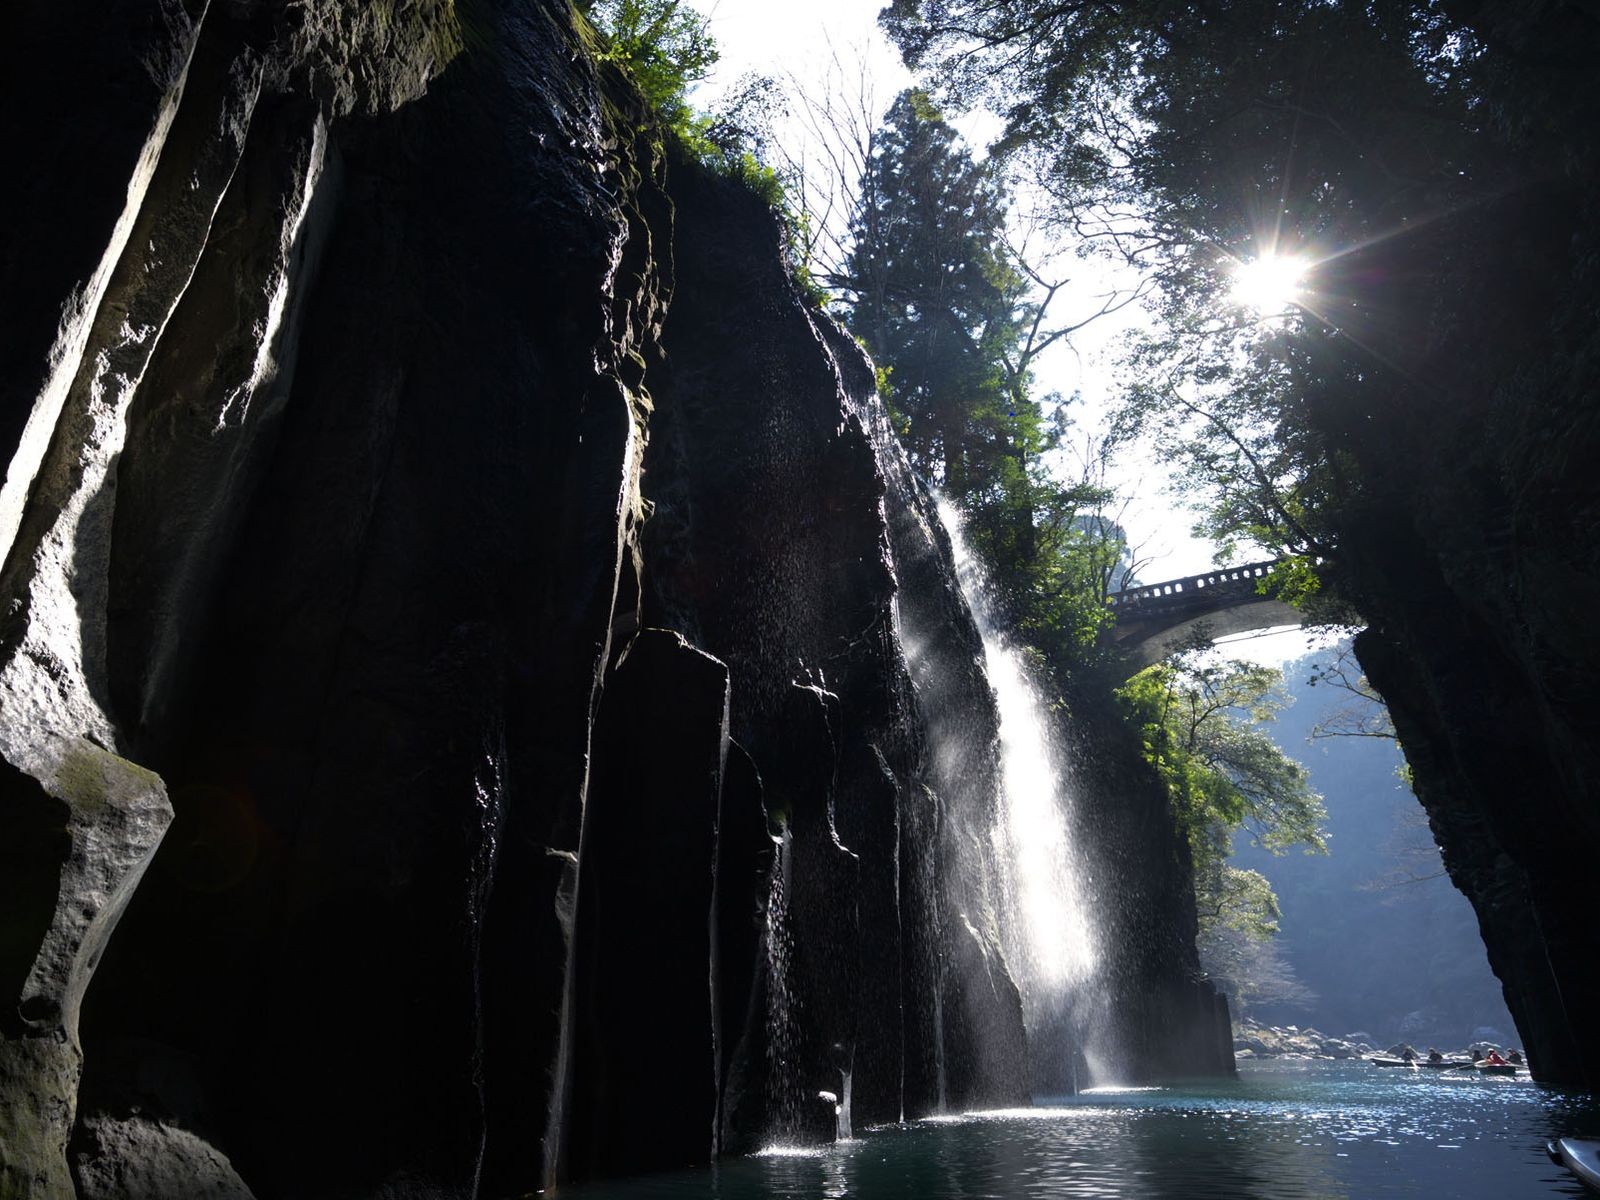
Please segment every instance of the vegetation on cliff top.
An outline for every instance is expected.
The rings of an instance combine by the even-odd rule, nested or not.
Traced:
[[[1062,448],[1070,423],[1062,396],[1036,396],[1031,364],[1038,351],[1041,303],[1020,259],[1007,244],[1007,193],[992,164],[978,162],[925,93],[911,89],[897,97],[871,141],[850,234],[850,251],[831,281],[843,319],[880,365],[881,388],[913,464],[963,510],[968,538],[990,569],[1001,618],[1054,669],[1068,674],[1097,660],[1107,616],[1103,600],[1123,551],[1108,522],[1095,519],[1110,495],[1091,475],[1065,483],[1050,459]]]
[[[735,179],[756,194],[777,214],[791,246],[803,241],[806,216],[791,197],[782,175],[762,158],[776,100],[771,80],[748,79],[713,112],[697,111],[687,98],[692,87],[707,77],[721,57],[706,17],[681,0],[585,0],[577,9],[599,36],[598,60],[619,68],[637,88],[662,137],[671,139],[693,159],[724,177]],[[795,277],[815,304],[824,299],[810,279],[804,263],[791,254]]]

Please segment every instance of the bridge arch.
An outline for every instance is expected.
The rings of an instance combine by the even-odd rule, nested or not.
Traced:
[[[1212,570],[1200,574],[1127,589],[1106,599],[1116,618],[1109,637],[1123,653],[1131,673],[1153,664],[1201,634],[1213,639],[1234,634],[1302,623],[1303,615],[1291,605],[1257,590],[1259,585],[1283,559]]]

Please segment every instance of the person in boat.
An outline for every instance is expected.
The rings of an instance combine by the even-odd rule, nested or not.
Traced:
[[[1407,1062],[1415,1062],[1418,1057],[1417,1053],[1414,1048],[1408,1045],[1404,1045],[1400,1057]]]
[[[1515,1065],[1523,1065],[1524,1059],[1522,1052],[1517,1049],[1511,1049],[1506,1056],[1508,1062]]]
[[[1485,1060],[1486,1064],[1490,1066],[1503,1066],[1510,1065],[1506,1059],[1500,1055],[1497,1050],[1490,1049]]]
[[[1436,1048],[1430,1047],[1427,1061],[1430,1063],[1441,1063],[1445,1061],[1441,1052]]]

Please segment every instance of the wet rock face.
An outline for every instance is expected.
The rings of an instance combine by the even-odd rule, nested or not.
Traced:
[[[720,987],[718,946],[719,834],[728,739],[729,678],[725,665],[687,645],[679,635],[651,628],[632,640],[608,685],[594,742],[595,768],[588,797],[581,867],[574,977],[573,1093],[569,1162],[575,1176],[641,1171],[674,1160],[707,1164],[716,1152],[721,1039],[712,1004]],[[729,802],[750,804],[754,797],[729,794]],[[747,921],[734,935],[755,936]],[[752,881],[729,879],[730,890]]]
[[[95,1195],[161,1194],[184,1176],[223,1196],[522,1195],[572,1176],[702,1162],[773,1136],[830,1137],[833,1115],[809,1099],[849,1078],[858,1125],[932,1110],[943,1087],[975,1104],[1025,1098],[1027,1048],[976,845],[992,806],[993,705],[932,509],[897,455],[858,350],[805,304],[782,268],[775,222],[755,197],[689,162],[659,160],[621,79],[598,73],[557,1],[26,4],[17,22],[33,54],[5,85],[61,99],[65,145],[23,122],[18,220],[0,225],[3,353],[0,612],[0,853],[8,857],[4,966],[5,1145],[30,1144],[22,1195]],[[936,745],[956,722],[975,730],[972,758],[941,756]],[[917,612],[924,648],[910,655],[896,608]]]
[[[902,904],[903,822],[924,801],[914,743],[921,733],[893,625],[895,579],[883,514],[888,497],[871,431],[872,384],[857,349],[807,308],[782,268],[775,228],[759,202],[731,184],[676,162],[674,166],[676,294],[663,328],[664,364],[650,379],[657,406],[645,463],[645,489],[656,508],[643,536],[646,620],[671,625],[729,665],[731,733],[761,778],[764,807],[775,829],[785,832],[782,927],[764,932],[750,1021],[725,1048],[729,1079],[760,1080],[766,1103],[728,1107],[723,1132],[729,1148],[750,1149],[766,1138],[830,1136],[833,1114],[813,1099],[820,1090],[842,1094],[841,1070],[851,1071],[857,1121],[891,1120],[933,1105],[931,1081],[905,1082],[905,1057],[934,1040],[932,1025],[908,1027],[902,996],[925,996],[935,982],[922,958],[908,957],[906,907]],[[784,943],[776,970],[773,938]]]
[[[1103,980],[1085,1018],[1089,1038],[1120,1079],[1147,1081],[1234,1071],[1227,998],[1202,976],[1196,945],[1198,928],[1189,845],[1173,818],[1167,787],[1145,760],[1134,732],[1118,718],[1103,681],[1078,681],[1068,700],[1059,737],[1070,749],[1071,784],[1089,807],[1080,835],[1097,886],[1092,887],[1093,924],[1104,950]],[[1040,1090],[1062,1091],[1064,1079],[1045,1075]]]

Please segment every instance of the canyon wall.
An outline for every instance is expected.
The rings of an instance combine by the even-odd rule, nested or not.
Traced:
[[[1571,553],[1591,539],[1596,499],[1588,481],[1539,482],[1491,523],[1441,525],[1375,542],[1400,553],[1364,553],[1357,566],[1384,572],[1366,602],[1374,623],[1355,640],[1361,664],[1386,701],[1450,878],[1472,903],[1488,954],[1536,1078],[1591,1089],[1600,1088],[1600,1033],[1590,1016],[1600,998],[1600,937],[1595,930],[1593,848],[1600,839],[1595,713],[1600,712],[1599,675],[1589,623],[1597,566]],[[1454,496],[1482,500],[1491,471],[1451,479]],[[1546,463],[1541,475],[1588,462],[1588,454],[1575,452]],[[1560,437],[1573,447],[1595,443],[1592,432],[1568,427]]]
[[[556,0],[137,0],[89,3],[25,3],[14,31],[30,52],[3,85],[15,140],[0,256],[0,428],[7,470],[0,496],[0,859],[6,933],[0,945],[0,1195],[149,1195],[372,1196],[520,1195],[568,1178],[699,1163],[776,1138],[829,1138],[835,1115],[816,1093],[848,1087],[858,1124],[1028,1099],[1031,1046],[999,939],[992,842],[996,713],[939,519],[889,433],[862,353],[808,303],[783,266],[778,222],[754,194],[662,145],[629,89]],[[1130,890],[1123,940],[1154,947],[1099,1000],[1126,1028],[1129,1072],[1223,1069],[1213,996],[1196,981],[1186,867],[1149,791],[1136,801],[1107,795],[1105,822],[1133,852],[1098,887]]]
[[[1593,108],[1592,74],[1580,58],[1558,97],[1542,108],[1531,91],[1515,89],[1513,111],[1537,111],[1547,136],[1574,138],[1572,160],[1474,210],[1415,274],[1416,310],[1433,318],[1406,341],[1402,370],[1421,386],[1357,412],[1331,406],[1317,417],[1354,470],[1342,510],[1335,583],[1368,623],[1355,642],[1361,665],[1386,702],[1451,879],[1473,904],[1489,957],[1537,1079],[1600,1089],[1600,1030],[1589,1016],[1600,1003],[1600,931],[1594,921],[1593,850],[1600,841],[1600,647],[1592,623],[1600,586],[1600,479],[1591,466],[1600,452],[1600,336],[1593,315],[1600,282],[1590,175],[1593,120],[1570,109]],[[1450,318],[1429,308],[1434,270],[1449,270]],[[1453,258],[1454,248],[1468,244],[1479,258]]]

